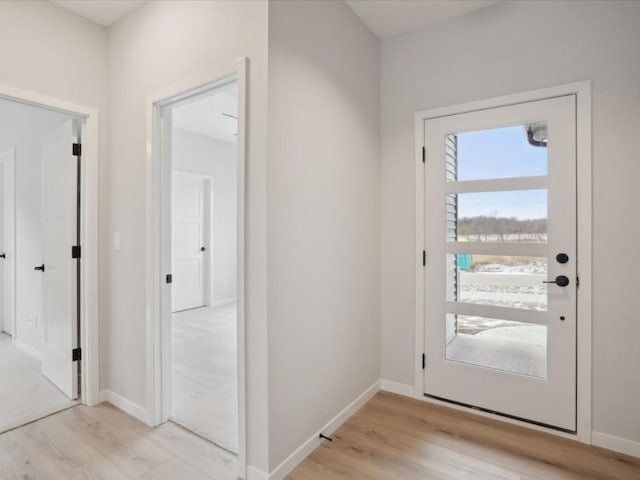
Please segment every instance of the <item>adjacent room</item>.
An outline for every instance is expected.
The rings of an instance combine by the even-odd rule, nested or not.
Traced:
[[[77,166],[72,148],[79,135],[79,121],[67,114],[0,98],[0,310],[2,331],[0,337],[0,433],[78,404],[78,371],[73,379],[69,378],[60,364],[59,351],[67,342],[62,338],[76,330],[75,299],[76,291],[72,286],[75,281],[71,248],[60,244],[60,239],[69,239],[76,227],[75,206]]]
[[[171,420],[234,454],[238,454],[237,369],[237,306],[236,302],[237,268],[236,252],[237,224],[237,112],[238,106],[237,83],[233,82],[170,106],[172,189],[171,215],[172,221],[172,332],[173,392]]]

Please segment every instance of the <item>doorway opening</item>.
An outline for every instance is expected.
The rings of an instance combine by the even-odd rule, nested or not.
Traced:
[[[81,308],[82,303],[81,266],[82,203],[81,148],[85,118],[76,115],[0,97],[0,366],[0,433],[78,404],[83,392],[81,353],[82,342]]]
[[[171,420],[221,448],[220,454],[238,467],[239,478],[244,478],[246,469],[245,422],[245,337],[244,319],[245,237],[245,123],[246,59],[241,59],[226,71],[210,72],[186,82],[182,82],[150,96],[148,105],[149,171],[148,275],[150,280],[149,300],[149,361],[150,369],[148,389],[150,401],[149,424],[155,426]]]
[[[172,346],[172,403],[170,419],[231,452],[238,453],[237,370],[237,250],[237,83],[233,82],[191,99],[171,106],[171,160],[172,168],[171,191],[172,319],[171,324]]]

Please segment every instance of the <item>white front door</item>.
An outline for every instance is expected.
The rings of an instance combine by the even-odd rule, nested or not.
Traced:
[[[209,207],[206,200],[208,198],[205,177],[196,174],[174,171],[172,186],[172,274],[173,278],[172,293],[172,312],[205,306],[208,285],[207,278],[208,269],[207,265],[209,254],[207,229],[209,224],[206,219]]]
[[[44,342],[42,353],[42,373],[70,398],[75,400],[78,396],[78,361],[73,360],[73,350],[78,346],[77,299],[78,291],[77,260],[72,258],[72,246],[78,245],[78,158],[73,155],[73,145],[77,140],[72,119],[48,133],[43,140],[43,154],[44,190],[43,200],[44,242],[43,248],[44,254],[43,310]]]
[[[576,431],[576,106],[574,94],[550,99],[469,112],[426,120],[424,127],[426,156],[425,167],[425,342],[426,348],[425,395],[569,431]]]

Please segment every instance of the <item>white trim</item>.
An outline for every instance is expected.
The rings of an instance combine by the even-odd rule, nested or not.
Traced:
[[[17,339],[14,339],[14,346],[18,349],[36,359],[40,361],[42,356],[41,351],[34,347],[25,343],[24,343]]]
[[[99,399],[99,302],[98,279],[98,185],[99,153],[99,111],[93,108],[76,104],[65,100],[0,84],[0,98],[68,114],[74,117],[83,119],[82,133],[83,137],[81,192],[81,207],[82,211],[81,232],[82,259],[81,264],[81,336],[83,353],[81,363],[81,402],[88,405],[95,405]]]
[[[495,255],[497,256],[504,255],[506,251],[509,255],[543,257],[547,256],[548,252],[548,248],[547,244],[527,243],[495,242],[455,242],[447,241],[445,244],[445,249],[447,253],[453,253],[477,255]]]
[[[451,106],[420,111],[415,114],[415,178],[416,186],[415,303],[416,310],[415,325],[414,380],[413,397],[423,400],[502,420],[565,437],[572,438],[587,444],[591,443],[592,377],[592,281],[592,162],[591,139],[591,81],[585,81]],[[577,196],[578,202],[577,223],[578,273],[580,280],[577,301],[577,435],[565,434],[554,429],[536,427],[528,423],[482,413],[472,409],[439,402],[424,396],[424,374],[421,361],[425,346],[424,269],[422,265],[422,252],[424,248],[425,225],[424,220],[424,182],[422,154],[424,143],[424,123],[427,119],[557,97],[576,94],[577,160]]]
[[[445,193],[449,194],[458,193],[497,192],[504,191],[531,190],[548,188],[548,181],[546,176],[533,176],[529,177],[513,177],[492,179],[472,180],[449,182],[445,183]]]
[[[388,380],[382,379],[381,382],[381,390],[383,391],[392,393],[408,397],[414,397],[414,385],[405,384]]]
[[[316,432],[301,445],[290,455],[272,471],[268,477],[269,480],[282,480],[290,473],[316,449],[322,442],[319,437],[320,433],[329,436],[334,432],[346,421],[352,416],[372,398],[380,390],[381,382],[377,380],[373,385],[368,388],[344,409],[340,412],[322,428]]]
[[[163,179],[166,175],[166,163],[160,157],[163,147],[160,143],[162,123],[160,115],[163,107],[194,96],[231,81],[238,83],[237,197],[237,288],[238,424],[239,444],[238,461],[240,478],[245,478],[246,470],[246,393],[245,272],[246,247],[245,243],[246,199],[245,187],[247,103],[247,59],[243,57],[229,65],[208,70],[152,93],[147,97],[147,227],[146,234],[147,256],[146,268],[147,288],[146,294],[147,364],[147,403],[149,407],[146,422],[153,427],[168,419],[168,413],[162,401],[167,392],[167,379],[163,379],[163,366],[167,361],[167,325],[170,325],[170,290],[164,282],[164,277],[168,272],[167,261],[170,257],[170,238],[161,206],[167,199],[167,191],[170,199],[170,188]]]
[[[6,331],[7,322],[11,324],[12,341],[15,345],[17,337],[16,292],[16,260],[17,256],[16,245],[16,181],[15,148],[10,148],[0,153],[0,162],[3,166],[3,176],[2,180],[3,192],[3,210],[2,214],[3,230],[3,252],[6,256],[4,261],[2,292],[3,309],[1,330]],[[9,284],[10,291],[6,290]],[[9,302],[5,302],[8,297]]]
[[[126,413],[146,423],[146,419],[148,418],[148,413],[146,409],[139,405],[123,397],[108,389],[105,389],[99,392],[99,402],[107,402],[111,404]]]
[[[247,466],[246,473],[246,480],[269,480],[270,478],[268,474],[257,468],[253,466]]]
[[[592,433],[592,441],[593,445],[640,458],[640,442],[634,441],[600,432],[594,431]]]
[[[208,306],[215,307],[221,306],[237,302],[237,297],[228,297],[230,298],[218,299],[220,300],[211,301]]]

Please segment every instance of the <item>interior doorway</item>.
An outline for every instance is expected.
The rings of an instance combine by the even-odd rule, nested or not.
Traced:
[[[82,288],[80,277],[80,254],[82,226],[80,210],[82,198],[80,165],[84,118],[75,115],[0,97],[0,251],[0,308],[2,331],[0,335],[0,431],[7,430],[76,404],[81,396],[81,318]]]
[[[149,173],[148,274],[150,288],[148,292],[149,312],[149,372],[150,424],[155,426],[167,421],[178,423],[219,447],[221,456],[238,467],[238,477],[246,476],[245,391],[245,210],[246,59],[242,58],[227,69],[207,72],[150,95],[148,105]],[[192,295],[182,282],[195,287],[197,295]]]
[[[231,452],[238,454],[237,366],[237,272],[237,116],[238,100],[237,83],[232,82],[166,108],[165,118],[171,118],[171,229],[172,317],[171,324],[172,346],[172,402],[170,419]]]

